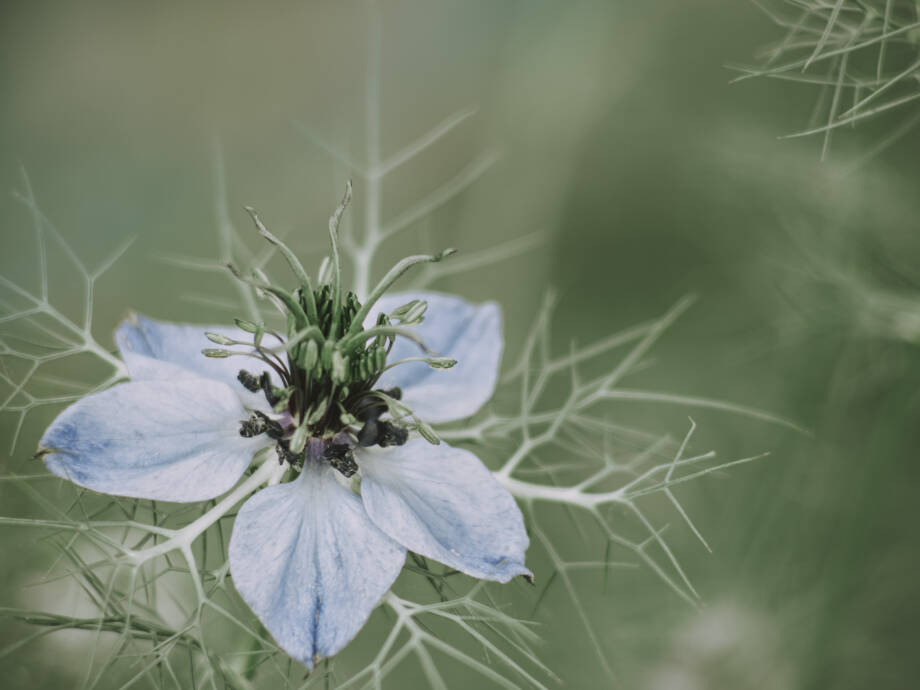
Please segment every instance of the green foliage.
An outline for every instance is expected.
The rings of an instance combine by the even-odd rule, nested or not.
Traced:
[[[870,118],[886,115],[888,124],[880,142],[864,156],[874,155],[898,141],[920,122],[920,9],[915,0],[825,1],[768,0],[759,7],[786,33],[781,40],[763,51],[761,64],[755,67],[736,67],[745,74],[735,81],[756,77],[765,77],[801,83],[817,88],[818,94],[808,127],[787,137],[818,136],[822,138],[821,159],[827,155],[834,135],[840,128],[857,125]]]
[[[522,582],[505,589],[470,579],[414,556],[362,636],[374,635],[376,653],[368,661],[350,648],[309,675],[280,651],[234,591],[225,552],[235,510],[250,492],[279,478],[273,462],[264,463],[222,499],[195,506],[173,506],[93,495],[45,474],[5,476],[2,480],[25,493],[31,510],[30,517],[0,516],[0,526],[36,535],[53,550],[56,560],[41,583],[76,586],[93,613],[78,617],[24,608],[1,609],[0,614],[31,629],[0,653],[11,656],[46,635],[70,629],[91,635],[83,676],[84,688],[106,683],[159,688],[244,688],[397,687],[399,668],[412,663],[432,689],[451,687],[442,661],[453,660],[491,684],[505,688],[553,686],[556,680],[537,652],[539,629],[507,612],[509,600],[527,596],[525,609],[532,617],[541,613],[546,597],[561,586],[601,667],[614,674],[608,651],[592,623],[576,575],[583,571],[601,572],[605,584],[615,569],[645,569],[688,605],[696,606],[701,599],[660,525],[654,523],[645,501],[663,497],[679,519],[709,548],[677,496],[678,486],[756,457],[720,461],[713,453],[694,448],[695,423],[681,436],[621,424],[611,407],[617,404],[666,405],[719,410],[796,428],[794,424],[763,412],[705,398],[624,385],[650,365],[649,350],[691,303],[684,299],[660,317],[560,355],[551,343],[554,299],[548,296],[523,344],[523,355],[506,371],[502,389],[512,392],[465,425],[418,431],[503,456],[494,466],[496,477],[521,501],[536,553],[552,565],[532,590]],[[4,332],[2,359],[26,362],[24,377],[3,369],[3,412],[16,416],[18,429],[26,415],[39,407],[64,405],[125,376],[124,365],[93,337],[93,283],[111,262],[94,272],[86,269],[40,211],[26,179],[22,199],[33,214],[40,251],[40,274],[46,277],[45,238],[59,242],[86,281],[85,321],[73,322],[51,303],[44,279],[37,295],[3,277],[2,286],[11,293],[9,312],[0,323],[38,329],[38,348],[61,342],[51,354],[22,349]],[[461,193],[499,159],[491,150],[475,158],[458,174],[387,222],[382,221],[384,183],[386,177],[469,120],[475,111],[464,108],[390,156],[383,157],[379,127],[379,26],[371,22],[365,163],[358,165],[325,141],[322,146],[364,182],[367,205],[361,229],[331,223],[331,235],[354,270],[353,291],[361,297],[374,294],[374,264],[384,244]],[[268,290],[267,263],[284,245],[279,241],[253,255],[228,219],[222,161],[217,162],[220,254],[214,258],[176,260],[182,267],[211,272],[231,262],[252,279],[231,282],[238,298],[229,305],[246,313],[245,329],[258,337],[272,317],[263,304],[288,299],[304,314],[321,308],[307,279],[304,303]],[[442,254],[414,256],[412,263],[425,263],[414,284],[422,288],[448,276],[489,266],[534,248],[545,235],[536,233],[436,265]],[[50,379],[67,394],[42,395],[33,387],[42,366],[60,357],[95,356],[113,371],[89,387]],[[603,551],[573,560],[552,529],[560,511],[577,531],[594,528],[602,535]],[[338,256],[319,272],[321,287],[341,293]],[[305,328],[295,328],[313,365],[322,358]],[[399,264],[376,285],[388,286],[409,265]],[[288,264],[305,277],[306,271],[285,254]],[[254,215],[261,235],[270,234]]]

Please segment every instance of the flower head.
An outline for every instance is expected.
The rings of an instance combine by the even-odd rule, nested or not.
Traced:
[[[315,658],[333,655],[353,638],[401,571],[407,549],[476,577],[505,582],[518,575],[530,576],[523,562],[528,540],[517,504],[473,453],[441,443],[430,425],[471,416],[493,395],[502,345],[500,311],[493,302],[475,306],[455,297],[431,292],[385,295],[387,288],[412,264],[444,257],[411,257],[399,263],[364,302],[340,288],[335,231],[343,205],[330,223],[334,255],[315,288],[296,258],[253,216],[260,233],[281,249],[301,283],[292,293],[248,277],[286,313],[286,334],[240,319],[232,328],[169,324],[134,315],[117,329],[116,340],[131,380],[86,397],[62,412],[42,437],[39,452],[51,472],[92,490],[116,495],[179,502],[207,500],[230,490],[255,461],[282,463],[287,481],[252,494],[238,512],[230,541],[229,560],[235,587],[284,650],[311,667]]]

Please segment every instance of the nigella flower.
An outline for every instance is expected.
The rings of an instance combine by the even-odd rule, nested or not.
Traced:
[[[235,329],[162,323],[136,315],[121,325],[115,336],[131,380],[84,398],[60,413],[41,439],[39,453],[53,473],[91,490],[123,496],[175,502],[205,501],[231,489],[256,459],[285,464],[287,480],[256,492],[239,508],[228,549],[231,573],[237,590],[283,649],[308,666],[341,650],[356,634],[402,570],[407,549],[476,577],[502,582],[530,574],[523,562],[528,540],[516,502],[473,453],[440,443],[430,425],[471,416],[492,396],[502,347],[500,311],[493,302],[475,306],[453,296],[428,292],[388,295],[383,293],[411,264],[443,257],[411,257],[397,265],[363,304],[341,289],[335,235],[340,208],[330,225],[334,251],[316,289],[295,257],[253,217],[262,235],[280,247],[301,283],[293,293],[250,279],[287,314],[287,337],[258,324],[237,320]]]

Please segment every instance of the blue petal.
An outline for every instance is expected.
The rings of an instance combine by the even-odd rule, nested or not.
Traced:
[[[402,364],[384,373],[380,380],[380,387],[398,386],[403,389],[403,400],[420,418],[433,423],[447,422],[471,416],[492,396],[496,383],[503,344],[501,332],[501,314],[499,306],[493,302],[475,305],[457,297],[431,292],[412,292],[386,295],[374,307],[364,327],[372,326],[380,312],[388,312],[414,299],[428,301],[428,307],[424,321],[417,329],[425,344],[440,355],[456,359],[458,363],[450,370],[437,370],[419,362]],[[404,338],[398,338],[388,358],[389,362],[422,354],[417,345]]]
[[[370,518],[385,532],[408,549],[441,562],[475,577],[505,582],[518,575],[529,575],[530,571],[524,566],[524,555],[529,543],[521,513],[514,499],[494,478],[489,470],[471,452],[442,444],[434,446],[418,438],[398,448],[363,452],[359,458],[362,497]]]
[[[406,551],[384,534],[369,519],[358,496],[337,482],[330,465],[307,461],[303,472],[295,481],[262,490],[249,499],[239,511],[230,542],[229,557],[234,583],[240,594],[285,651],[311,668],[317,657],[329,657],[343,648],[358,632],[401,571]]]
[[[226,385],[205,379],[187,379],[173,382],[155,381],[127,382],[84,398],[63,411],[49,427],[40,441],[40,448],[49,471],[79,485],[99,492],[124,496],[179,502],[191,502],[212,498],[230,489],[249,465],[256,450],[265,444],[265,438],[244,438],[239,435],[240,421],[249,417],[235,393]]]
[[[267,403],[263,394],[249,392],[237,380],[238,371],[244,369],[257,376],[267,370],[276,386],[280,385],[273,370],[259,360],[247,357],[209,358],[202,354],[203,348],[221,348],[205,336],[205,332],[215,332],[243,342],[251,342],[252,335],[236,327],[176,324],[155,321],[139,315],[133,315],[117,329],[115,339],[132,379],[150,379],[175,380],[191,376],[213,379],[230,385],[248,407],[267,408]],[[269,334],[264,341],[268,347],[277,346],[279,341]],[[242,347],[233,348],[244,352]]]

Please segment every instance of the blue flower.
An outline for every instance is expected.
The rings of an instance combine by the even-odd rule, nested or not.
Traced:
[[[329,426],[318,401],[302,399],[310,390],[288,371],[260,358],[264,372],[241,371],[238,358],[200,354],[215,342],[243,342],[253,330],[168,324],[136,316],[120,326],[115,337],[131,380],[86,397],[62,412],[42,437],[39,450],[52,473],[104,494],[187,503],[213,498],[233,488],[261,450],[275,445],[280,462],[290,462],[294,480],[266,488],[251,496],[237,513],[228,556],[236,589],[285,651],[311,668],[316,658],[334,655],[354,637],[402,570],[407,548],[477,578],[506,582],[517,575],[530,575],[523,562],[528,540],[516,502],[471,451],[433,444],[411,432],[474,414],[493,394],[502,347],[500,311],[495,303],[473,305],[455,297],[430,292],[382,296],[364,320],[365,330],[383,323],[402,306],[427,303],[426,319],[413,329],[431,350],[458,360],[453,369],[437,370],[424,361],[411,361],[394,368],[378,367],[368,379],[366,361],[322,354],[334,375],[323,383],[329,409],[341,407],[341,428]],[[394,337],[386,340],[386,363],[418,356],[412,341]],[[345,397],[349,371],[363,372],[369,382],[358,396]],[[259,330],[254,346],[283,351],[282,337]],[[409,410],[417,423],[399,427],[394,410]],[[383,359],[371,346],[354,356]],[[309,416],[312,436],[298,439],[296,429],[306,428]],[[302,358],[309,373],[311,365],[304,346]],[[323,320],[323,302],[319,302],[316,319]],[[360,482],[347,478],[356,471]]]

